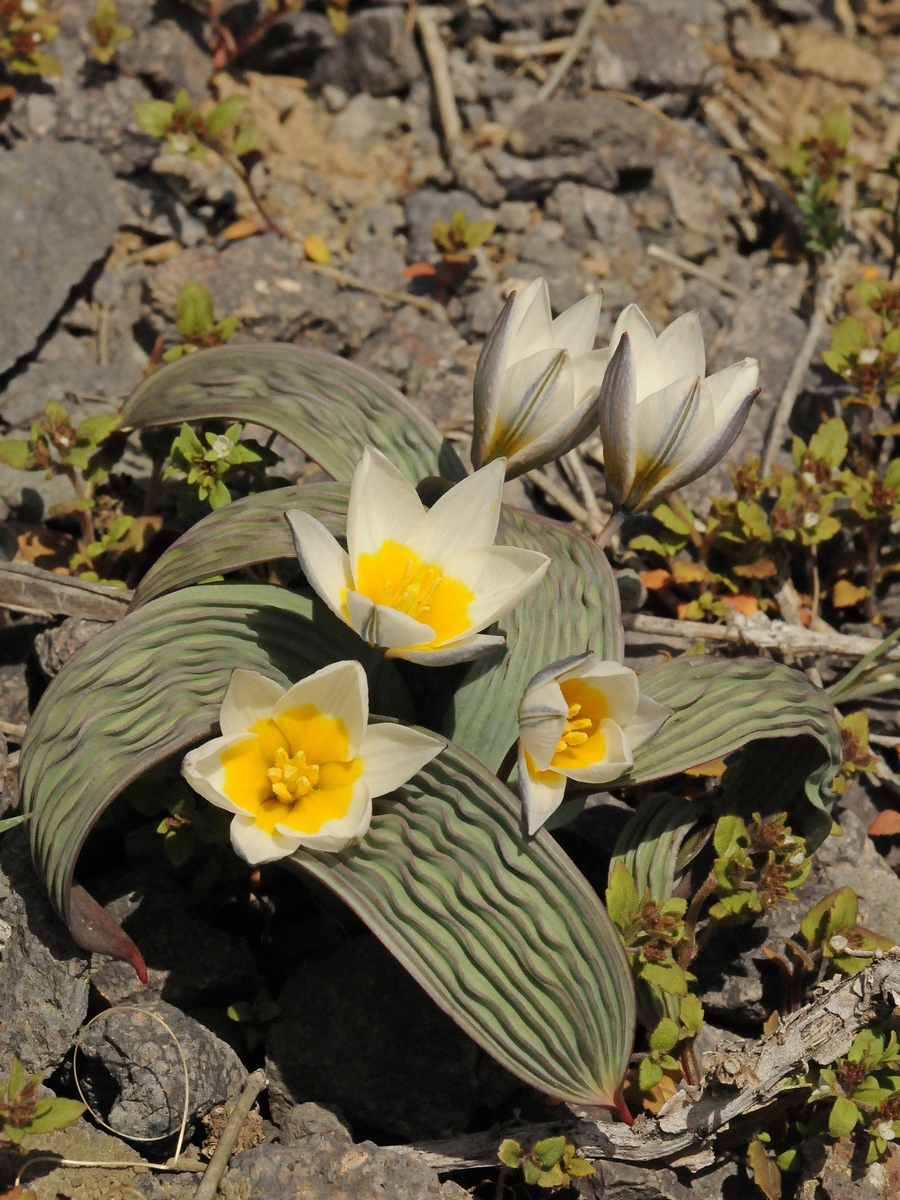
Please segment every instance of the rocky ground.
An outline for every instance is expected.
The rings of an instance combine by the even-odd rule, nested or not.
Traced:
[[[59,77],[16,79],[17,94],[0,112],[0,409],[7,433],[25,430],[50,399],[62,399],[77,418],[117,409],[144,371],[159,337],[173,337],[177,293],[192,280],[210,290],[217,315],[241,318],[234,342],[291,341],[347,356],[395,383],[465,449],[471,426],[471,381],[482,342],[510,289],[544,275],[557,312],[602,289],[601,343],[624,305],[635,300],[659,327],[691,307],[700,311],[712,371],[748,355],[761,359],[763,393],[730,459],[756,453],[810,323],[813,276],[793,198],[746,161],[800,134],[808,117],[852,105],[858,156],[874,164],[900,145],[900,18],[889,0],[834,5],[807,0],[631,0],[603,9],[585,51],[549,99],[540,94],[556,59],[546,46],[574,32],[580,0],[452,0],[440,12],[445,54],[463,132],[447,146],[428,64],[404,3],[351,4],[346,34],[339,38],[319,6],[287,14],[230,72],[215,71],[201,12],[176,0],[118,0],[119,19],[135,31],[109,67],[90,60],[86,30],[94,0],[60,0]],[[190,1154],[207,1153],[250,1069],[265,1063],[270,1082],[263,1114],[249,1120],[220,1192],[229,1200],[493,1196],[495,1172],[440,1179],[413,1156],[381,1148],[486,1128],[516,1111],[538,1120],[546,1110],[450,1023],[334,899],[274,875],[260,899],[223,908],[228,879],[167,863],[153,830],[132,810],[105,819],[82,859],[83,878],[141,947],[150,968],[150,989],[138,989],[128,967],[76,950],[34,880],[20,830],[0,842],[0,1068],[16,1054],[57,1091],[73,1094],[72,1042],[88,1018],[117,1005],[142,1007],[98,1019],[83,1036],[76,1068],[89,1101],[130,1144],[86,1120],[39,1143],[70,1158],[162,1160],[173,1151],[184,1099],[179,1045],[188,1067]],[[195,103],[245,94],[265,151],[250,180],[282,231],[236,237],[260,216],[244,184],[215,154],[192,162],[141,131],[132,105],[186,88]],[[847,882],[859,892],[862,921],[900,942],[900,852],[865,831],[897,783],[851,787],[842,798],[844,838],[822,853],[801,898],[808,904]],[[10,748],[2,807],[15,805],[15,753],[34,702],[72,648],[97,628],[20,612],[0,629],[0,724]],[[0,465],[0,504],[18,557],[40,561],[68,526],[45,522],[51,507],[73,496],[70,482]],[[606,1164],[602,1181],[583,1181],[581,1194],[650,1199],[749,1195],[744,1168],[729,1160],[697,1176]],[[193,1196],[195,1175],[43,1167],[27,1178],[39,1197]],[[702,993],[710,1020],[742,1033],[771,1009],[761,933],[723,973],[710,970]],[[439,261],[430,230],[458,210],[497,227],[465,271],[440,295],[409,264]],[[895,1194],[888,1170],[881,1190],[831,1158],[806,1170],[820,1200]],[[814,358],[794,413],[799,432],[841,389]],[[134,443],[120,488],[145,488],[150,464]],[[885,261],[884,235],[862,214],[856,230],[871,260]],[[514,502],[562,512],[539,485],[510,485]],[[701,507],[728,479],[724,468],[688,489],[689,502]],[[302,245],[317,234],[329,251],[331,274],[311,263]],[[871,711],[883,738],[900,735],[890,703]],[[549,482],[580,504],[579,482],[553,467]],[[309,465],[285,451],[277,474],[299,479]],[[633,569],[622,585],[633,609],[646,600]],[[233,7],[236,30],[259,14],[251,0]],[[632,654],[657,653],[660,641],[633,635]],[[586,476],[602,497],[602,474],[588,455]],[[245,1020],[229,1020],[225,1008],[241,1003]]]

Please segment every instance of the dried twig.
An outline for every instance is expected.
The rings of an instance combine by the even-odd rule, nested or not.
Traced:
[[[303,263],[306,269],[332,279],[340,285],[367,292],[381,299],[418,308],[443,322],[447,321],[446,311],[436,301],[372,284],[351,274],[327,265],[310,262]]]
[[[50,616],[60,615],[75,616],[93,620],[115,620],[124,615],[133,594],[130,590],[109,587],[72,577],[56,575],[26,563],[0,564],[0,607],[11,611]]]
[[[825,330],[826,324],[837,301],[846,276],[856,260],[858,249],[852,245],[845,245],[839,254],[833,260],[821,279],[817,292],[814,312],[803,343],[792,367],[767,433],[761,460],[760,476],[764,477],[770,473],[775,456],[780,448],[784,432],[813,355]]]
[[[244,1124],[257,1097],[267,1084],[265,1072],[260,1069],[252,1073],[247,1079],[243,1090],[230,1115],[195,1194],[194,1200],[215,1200],[219,1185],[226,1171],[230,1157]]]
[[[541,1138],[566,1130],[587,1157],[650,1164],[681,1157],[701,1146],[721,1130],[768,1105],[780,1091],[786,1077],[805,1070],[810,1060],[825,1066],[847,1052],[857,1031],[889,1014],[900,999],[900,950],[883,955],[875,953],[872,964],[856,975],[825,986],[810,1004],[783,1019],[780,1027],[757,1042],[728,1046],[727,1083],[721,1081],[724,1071],[710,1073],[699,1089],[676,1093],[657,1118],[639,1117],[631,1128],[622,1123],[579,1120],[576,1113],[558,1122],[491,1130],[450,1141],[399,1147],[406,1154],[412,1153],[436,1170],[443,1171],[496,1164],[500,1138],[510,1136],[528,1146]]]
[[[538,470],[533,470],[527,474],[526,478],[537,486],[545,495],[583,527],[593,537],[599,534],[604,525],[603,519],[598,520],[563,487],[558,484],[542,471]]]
[[[423,47],[431,75],[448,157],[453,160],[462,135],[462,124],[458,110],[449,67],[449,59],[440,31],[440,23],[450,15],[446,9],[429,6],[418,8],[415,19],[420,32]]]
[[[602,525],[606,518],[599,504],[593,486],[585,468],[580,446],[565,454],[561,461],[563,466],[571,473],[584,506],[594,521]]]
[[[477,39],[478,49],[484,49],[496,59],[520,63],[536,57],[552,57],[563,54],[571,42],[571,37],[560,37],[544,41],[515,44],[492,43],[484,39]]]
[[[565,51],[538,92],[536,102],[546,101],[552,96],[564,79],[570,68],[587,42],[594,24],[607,0],[587,0],[583,13]]]
[[[638,613],[622,615],[626,631],[691,642],[700,641],[719,646],[746,646],[796,657],[807,655],[832,655],[851,660],[863,658],[882,643],[874,639],[860,636],[821,632],[793,626],[781,621],[756,622],[736,613],[729,625],[677,620]],[[900,646],[887,651],[883,661],[900,661]]]
[[[669,250],[652,243],[647,246],[647,252],[649,256],[677,268],[685,274],[693,276],[713,286],[725,294],[738,298],[743,298],[746,294],[746,290],[726,280],[719,277],[712,272]]]

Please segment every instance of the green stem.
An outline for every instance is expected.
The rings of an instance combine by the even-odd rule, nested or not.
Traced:
[[[679,943],[677,957],[678,965],[685,970],[697,953],[696,926],[704,903],[718,890],[719,882],[712,870],[698,889],[687,910],[684,922],[684,939]]]
[[[611,539],[619,530],[624,520],[626,514],[621,509],[613,512],[604,526],[594,540],[594,544],[601,549],[605,548]]]

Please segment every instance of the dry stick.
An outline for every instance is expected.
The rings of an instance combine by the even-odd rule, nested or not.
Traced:
[[[726,280],[720,278],[713,273],[673,252],[655,244],[649,244],[646,249],[649,256],[679,269],[685,274],[691,275],[715,287],[725,294],[741,299],[747,295],[746,290]]]
[[[496,59],[521,63],[537,57],[553,57],[565,53],[571,41],[571,37],[560,37],[544,41],[514,45],[499,44],[489,42],[485,39],[478,39],[479,46],[485,48]]]
[[[602,525],[605,521],[605,517],[598,503],[596,494],[586,471],[580,448],[575,448],[563,457],[562,462],[572,473],[584,506],[595,521]]]
[[[626,631],[682,640],[699,641],[721,646],[749,646],[759,650],[772,651],[782,654],[801,657],[805,655],[832,655],[851,660],[863,658],[882,643],[878,640],[861,636],[819,632],[803,628],[797,628],[779,620],[756,625],[736,613],[733,624],[708,624],[632,613],[622,615]],[[884,661],[900,662],[900,646],[894,646],[884,656]]]
[[[605,6],[606,0],[588,0],[567,48],[538,92],[535,102],[539,103],[547,100],[552,96],[564,79],[570,68],[587,42],[594,24],[601,10]]]
[[[381,299],[418,308],[443,322],[448,320],[446,312],[437,302],[418,296],[381,287],[368,282],[334,267],[312,262],[303,263],[306,269],[332,279],[340,285],[367,292]]]
[[[603,527],[603,522],[595,520],[587,509],[577,502],[566,489],[558,485],[543,472],[539,470],[533,470],[525,476],[557,505],[577,522],[584,526],[591,536],[596,536]]]
[[[815,309],[803,343],[794,363],[768,430],[761,459],[760,478],[770,474],[776,454],[780,448],[786,427],[812,357],[825,330],[826,324],[836,303],[843,281],[858,253],[856,246],[845,245],[837,257],[833,259],[817,290]]]
[[[56,615],[76,616],[99,621],[112,621],[124,616],[133,594],[130,590],[115,588],[71,577],[61,576],[26,563],[0,563],[0,608],[51,616]]]
[[[450,72],[448,55],[440,31],[440,22],[450,15],[445,8],[423,7],[416,12],[416,23],[419,29],[426,58],[430,70],[448,158],[454,161],[462,134],[462,124],[457,105]]]
[[[268,1085],[264,1070],[257,1070],[250,1075],[217,1143],[212,1157],[194,1196],[194,1200],[215,1200],[219,1184],[226,1171],[230,1157],[245,1122],[258,1095]]]
[[[784,1018],[778,1028],[758,1041],[729,1046],[729,1057],[736,1059],[734,1078],[746,1081],[744,1086],[719,1083],[711,1073],[698,1099],[683,1091],[676,1093],[657,1119],[645,1115],[631,1127],[619,1122],[602,1123],[563,1117],[552,1123],[493,1130],[443,1142],[395,1147],[440,1171],[497,1164],[497,1146],[502,1136],[514,1137],[525,1145],[566,1130],[588,1158],[611,1159],[635,1163],[655,1163],[677,1159],[703,1145],[719,1131],[768,1105],[779,1092],[786,1077],[806,1070],[810,1060],[824,1066],[847,1053],[857,1031],[888,1015],[900,999],[900,951],[873,953],[871,963],[856,975],[823,986],[816,998],[802,1009]]]

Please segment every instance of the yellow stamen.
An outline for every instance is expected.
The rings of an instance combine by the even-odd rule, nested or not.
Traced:
[[[560,753],[568,748],[576,746],[586,742],[593,732],[593,721],[589,718],[575,719],[583,706],[578,703],[574,703],[568,706],[567,718],[562,736],[555,749],[555,753]]]
[[[607,754],[606,739],[600,725],[609,715],[607,702],[604,694],[593,682],[576,678],[562,682],[560,688],[567,705],[567,716],[561,738],[556,747],[550,767],[558,770],[581,769],[603,760]]]
[[[279,748],[276,752],[275,765],[267,771],[274,796],[284,804],[291,805],[297,800],[306,796],[318,785],[320,769],[317,764],[309,764],[303,751],[299,751],[291,757],[284,748]]]
[[[475,596],[462,581],[444,575],[439,564],[423,562],[411,548],[388,539],[374,554],[361,554],[355,566],[355,589],[376,604],[393,608],[434,629],[436,645],[467,631],[471,625],[467,610]]]

